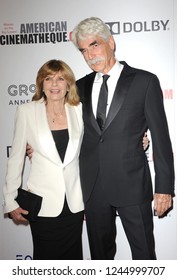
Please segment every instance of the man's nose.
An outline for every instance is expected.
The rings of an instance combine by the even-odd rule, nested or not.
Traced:
[[[88,59],[92,59],[94,56],[94,54],[92,50],[88,50],[87,55],[88,55]]]

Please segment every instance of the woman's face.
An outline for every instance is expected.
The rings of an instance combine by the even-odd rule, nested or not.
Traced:
[[[46,96],[48,101],[61,101],[66,98],[65,97],[68,90],[68,86],[67,82],[63,77],[61,72],[60,71],[52,75],[49,75],[44,79],[43,84],[43,90]]]

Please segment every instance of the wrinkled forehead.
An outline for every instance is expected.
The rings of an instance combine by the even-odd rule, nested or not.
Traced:
[[[103,41],[103,40],[100,36],[96,35],[91,34],[93,35],[91,35],[87,34],[83,36],[78,39],[77,43],[79,48],[88,47],[94,44],[94,43]]]

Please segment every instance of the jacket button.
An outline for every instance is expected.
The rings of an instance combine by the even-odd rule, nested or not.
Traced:
[[[101,136],[100,138],[100,142],[103,143],[104,141],[104,140]]]

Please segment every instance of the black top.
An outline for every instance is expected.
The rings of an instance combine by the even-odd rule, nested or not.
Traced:
[[[62,130],[53,130],[51,131],[53,136],[53,138],[55,142],[56,147],[62,161],[63,163],[65,154],[69,139],[68,129],[64,129]]]

